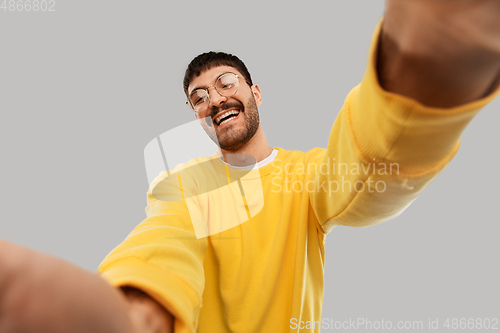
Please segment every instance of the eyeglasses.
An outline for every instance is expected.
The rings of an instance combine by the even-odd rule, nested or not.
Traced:
[[[211,100],[210,95],[208,89],[214,87],[219,94],[224,97],[228,97],[232,96],[237,93],[239,86],[239,80],[240,76],[236,74],[228,72],[221,75],[217,78],[214,85],[209,86],[206,88],[200,88],[196,89],[189,94],[186,104],[188,104],[192,110],[193,110],[197,113],[203,112],[207,110]],[[248,81],[246,82],[250,85]]]

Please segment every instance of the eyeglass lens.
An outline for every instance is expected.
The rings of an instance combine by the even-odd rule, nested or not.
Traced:
[[[238,78],[235,74],[231,73],[227,73],[222,75],[216,80],[215,87],[219,94],[225,97],[229,97],[233,95],[237,92],[239,84]],[[202,112],[208,108],[209,100],[209,95],[207,89],[196,89],[190,94],[190,98],[189,100],[192,107],[196,112]]]

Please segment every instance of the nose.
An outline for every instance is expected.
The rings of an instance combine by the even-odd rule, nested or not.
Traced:
[[[228,99],[227,98],[221,95],[215,88],[216,87],[211,87],[207,90],[209,90],[209,97],[210,95],[209,103],[209,107],[218,107],[224,102]]]

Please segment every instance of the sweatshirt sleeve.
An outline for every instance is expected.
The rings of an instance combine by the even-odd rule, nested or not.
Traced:
[[[324,167],[317,168],[315,179],[317,187],[311,194],[311,203],[322,230],[327,234],[334,226],[341,225],[359,227],[365,227],[389,220],[399,215],[437,176],[453,158],[459,147],[461,134],[469,123],[480,110],[495,98],[499,92],[498,88],[488,96],[467,104],[447,109],[424,106],[415,100],[383,90],[378,81],[376,69],[377,49],[382,20],[380,21],[372,38],[368,59],[368,65],[361,83],[350,91],[332,127],[326,152],[317,154],[314,162]]]
[[[197,238],[194,231],[192,222],[185,200],[181,181],[169,176],[164,172],[153,182],[148,193],[148,203],[146,209],[147,218],[134,229],[121,244],[116,247],[103,261],[98,269],[98,273],[112,285],[117,287],[130,286],[142,290],[161,304],[175,317],[175,332],[195,332],[198,322],[198,317],[202,304],[202,295],[205,281],[204,276],[203,263],[207,246],[207,238]]]

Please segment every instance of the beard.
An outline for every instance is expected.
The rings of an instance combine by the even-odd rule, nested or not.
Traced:
[[[240,101],[229,102],[224,104],[220,107],[213,109],[212,116],[205,118],[205,125],[202,120],[202,126],[207,134],[217,146],[226,151],[237,151],[252,139],[259,127],[260,122],[257,105],[254,97],[252,95],[247,102],[245,107]],[[217,136],[212,122],[215,115],[221,111],[236,107],[241,111],[239,116],[243,116],[244,122],[244,126],[240,129],[235,129],[231,124],[222,129]]]

